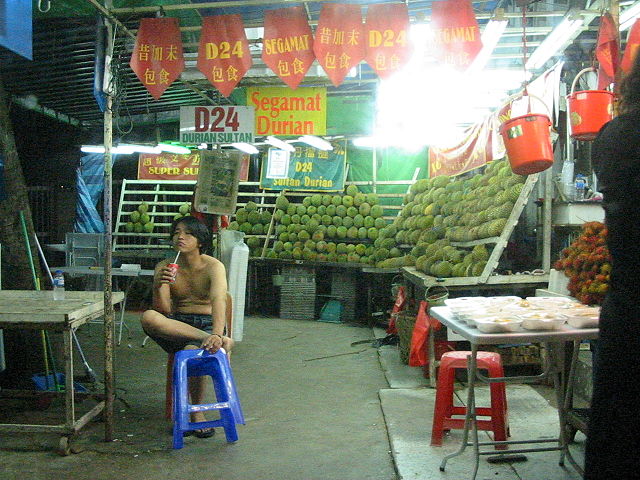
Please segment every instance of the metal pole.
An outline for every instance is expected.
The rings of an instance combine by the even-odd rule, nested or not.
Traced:
[[[105,408],[104,412],[105,426],[105,442],[113,441],[114,427],[113,408],[115,396],[114,367],[113,361],[114,357],[114,310],[112,302],[112,166],[112,110],[114,90],[112,81],[109,86],[104,88],[107,100],[104,115],[104,144],[105,148],[104,161],[104,170],[103,219],[105,231],[104,240],[104,350],[105,356],[104,360]],[[105,58],[111,58],[113,51],[113,26],[111,21],[106,20],[107,34],[107,45]],[[105,61],[104,78],[111,79],[111,61]],[[112,8],[111,0],[105,0],[105,8]]]
[[[372,187],[372,191],[373,193],[377,193],[377,148],[374,146],[372,153],[372,180],[373,184]]]

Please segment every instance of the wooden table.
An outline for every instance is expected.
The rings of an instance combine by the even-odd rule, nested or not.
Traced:
[[[471,343],[471,351],[468,363],[468,386],[467,407],[462,445],[458,451],[445,457],[441,463],[440,470],[444,471],[447,461],[463,453],[467,446],[473,446],[475,463],[472,478],[475,479],[479,464],[479,456],[499,453],[505,455],[518,453],[551,451],[556,450],[561,452],[559,464],[563,466],[565,456],[581,475],[582,469],[571,456],[566,436],[568,397],[572,392],[571,383],[573,379],[570,375],[566,386],[563,377],[565,372],[564,355],[564,344],[568,341],[574,342],[574,352],[571,371],[575,371],[575,363],[577,359],[577,352],[580,341],[598,338],[599,328],[590,328],[578,329],[565,324],[555,330],[541,331],[524,330],[507,333],[484,333],[457,319],[448,307],[435,307],[430,310],[430,314],[446,326],[462,336]],[[537,380],[548,376],[552,377],[557,400],[559,421],[559,439],[531,440],[479,443],[475,412],[475,394],[474,387],[476,378],[486,383],[516,381],[520,382]],[[549,352],[549,361],[542,375],[498,378],[488,378],[481,375],[477,369],[477,354],[479,345],[518,344],[525,343],[543,343]],[[518,444],[546,443],[558,443],[554,446],[513,450],[487,451],[480,451],[480,446]],[[467,443],[471,429],[471,443]]]
[[[124,289],[124,299],[121,303],[120,308],[120,319],[118,329],[117,345],[121,344],[122,335],[124,326],[129,332],[129,328],[125,322],[124,317],[128,295],[132,287],[137,279],[144,276],[148,276],[152,277],[155,271],[151,269],[134,269],[112,268],[111,275],[117,279],[122,276],[125,280],[128,280]],[[104,268],[91,266],[61,266],[49,268],[53,272],[60,270],[72,276],[79,275],[104,277]]]
[[[61,332],[63,336],[63,346],[65,382],[65,420],[64,424],[48,425],[16,424],[0,424],[0,432],[39,432],[60,433],[59,453],[67,455],[70,451],[70,438],[92,419],[98,415],[105,407],[104,395],[93,409],[76,419],[75,404],[73,353],[72,334],[77,328],[93,319],[104,316],[104,292],[65,291],[65,300],[53,300],[53,291],[11,290],[1,290],[0,295],[0,329],[29,329]],[[124,292],[112,292],[112,304],[121,303],[124,299]],[[105,344],[105,362],[112,362],[112,356]],[[3,395],[12,393],[12,390],[2,390]],[[111,424],[105,427],[111,429]]]

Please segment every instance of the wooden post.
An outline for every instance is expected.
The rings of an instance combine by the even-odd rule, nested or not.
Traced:
[[[113,407],[115,396],[114,367],[113,362],[114,340],[114,307],[112,303],[112,167],[112,110],[114,90],[112,85],[106,92],[106,106],[104,114],[104,143],[105,149],[104,164],[103,220],[105,229],[104,250],[104,344],[105,364],[104,368],[105,400],[104,418],[105,422],[105,442],[113,441],[114,428]],[[106,58],[111,58],[113,50],[113,32],[112,23],[105,19],[107,30],[107,37]],[[104,73],[104,78],[108,80],[111,76],[111,67],[110,62],[105,62]],[[111,0],[105,0],[105,8],[112,8]]]

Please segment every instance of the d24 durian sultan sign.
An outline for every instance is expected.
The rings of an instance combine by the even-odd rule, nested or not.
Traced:
[[[241,142],[253,143],[254,139],[255,125],[255,111],[253,106],[187,106],[180,108],[180,142],[187,145],[194,145],[203,143],[214,144]]]

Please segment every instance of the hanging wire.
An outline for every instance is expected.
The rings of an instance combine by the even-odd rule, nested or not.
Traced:
[[[522,5],[522,23],[523,37],[522,36],[523,43],[523,60],[524,82],[524,86],[523,91],[524,95],[528,95],[527,88],[528,84],[527,69],[526,65],[527,63],[527,53],[528,55],[527,46],[526,28],[527,24],[526,9],[526,5]]]

